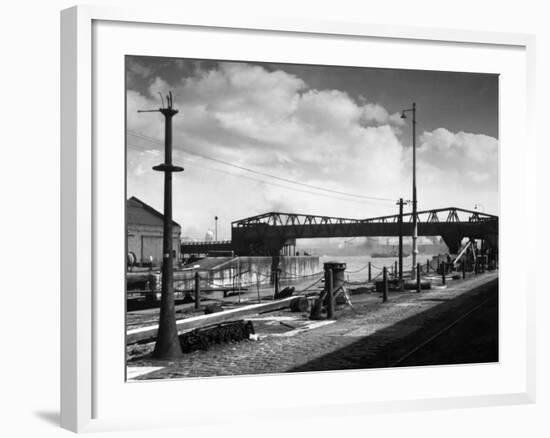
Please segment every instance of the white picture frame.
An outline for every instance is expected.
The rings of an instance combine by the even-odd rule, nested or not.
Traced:
[[[62,106],[61,159],[61,426],[76,432],[200,424],[208,419],[206,408],[198,403],[192,415],[181,417],[176,409],[169,411],[158,405],[148,417],[137,411],[117,411],[104,400],[108,395],[114,405],[124,406],[124,398],[116,388],[106,391],[107,382],[116,381],[119,388],[131,387],[131,398],[142,392],[145,398],[165,393],[169,401],[174,387],[184,385],[189,394],[231,392],[238,383],[244,397],[256,394],[251,387],[272,388],[277,399],[276,387],[284,387],[286,381],[301,385],[312,393],[288,406],[275,409],[268,404],[257,403],[242,415],[266,419],[283,413],[295,418],[316,415],[360,415],[371,412],[389,412],[406,410],[530,403],[535,400],[534,280],[519,281],[505,274],[511,252],[532,250],[533,241],[512,242],[509,234],[521,224],[535,225],[535,149],[532,126],[534,102],[534,37],[530,35],[379,25],[360,23],[316,22],[303,19],[280,19],[249,17],[232,18],[198,15],[188,11],[136,10],[105,7],[77,6],[61,12],[61,102]],[[102,23],[111,26],[106,32],[118,32],[112,26],[128,26],[134,32],[147,28],[151,33],[172,32],[183,28],[203,34],[231,31],[239,38],[306,38],[309,44],[321,44],[324,38],[338,38],[337,44],[361,44],[366,40],[398,45],[402,43],[427,51],[452,46],[464,51],[479,48],[505,58],[509,51],[510,59],[510,83],[505,83],[503,93],[512,90],[520,109],[502,108],[501,124],[520,116],[513,127],[506,124],[502,144],[503,149],[513,140],[523,139],[522,157],[507,149],[501,157],[501,238],[506,249],[501,256],[503,296],[501,347],[515,342],[518,363],[510,375],[514,386],[499,385],[499,380],[476,393],[467,389],[418,396],[414,388],[407,392],[403,388],[411,379],[445,379],[447,373],[463,374],[464,378],[486,373],[489,369],[457,367],[450,371],[436,369],[373,371],[366,373],[289,376],[284,377],[262,376],[125,384],[120,378],[124,363],[106,353],[117,346],[124,333],[113,336],[113,345],[105,346],[105,331],[118,332],[124,318],[116,308],[104,313],[106,301],[97,296],[98,290],[106,281],[117,280],[116,273],[104,274],[99,255],[105,248],[105,240],[98,240],[98,235],[105,235],[106,212],[113,207],[123,212],[124,200],[114,198],[108,201],[102,195],[109,184],[98,176],[98,167],[119,185],[125,170],[115,158],[109,168],[105,167],[105,155],[96,152],[97,141],[103,134],[96,125],[103,115],[98,109],[106,103],[96,94],[99,81],[109,78],[95,63],[103,54],[102,31],[95,26]],[[369,387],[380,395],[369,398],[336,391],[338,387],[362,379],[369,382]],[[517,298],[518,322],[515,335],[508,319],[507,289],[514,290]],[[384,398],[372,384],[373,376],[378,380],[393,379],[398,389]],[[319,376],[334,386],[333,399],[313,390],[319,383]],[[218,422],[230,421],[232,412],[215,405],[207,407],[209,412],[216,411]],[[508,207],[508,199],[519,199],[530,207],[513,212]],[[125,38],[112,40],[113,56],[123,50]],[[108,232],[114,239],[123,227],[121,223]],[[409,61],[404,58],[402,68],[413,68],[418,59]],[[199,44],[191,55],[195,56],[208,47]],[[527,273],[534,268],[521,264],[518,268]],[[499,363],[503,370],[514,360]],[[298,55],[288,54],[289,61],[296,60]],[[459,68],[462,60],[456,58],[455,65]],[[165,56],[169,49],[156,53]]]

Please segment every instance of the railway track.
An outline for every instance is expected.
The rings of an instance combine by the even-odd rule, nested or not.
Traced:
[[[477,321],[473,321],[476,317],[480,320],[485,320],[494,317],[492,306],[498,307],[498,296],[491,296],[484,299],[429,337],[413,347],[400,357],[389,364],[390,367],[397,367],[423,365],[430,364],[424,362],[437,362],[445,364],[447,360],[437,360],[433,356],[435,352],[427,350],[438,350],[438,343],[448,345],[450,339],[444,339],[454,337],[463,342],[469,338],[468,332],[474,329],[468,326],[475,325]],[[498,313],[496,313],[497,322],[494,328],[496,328],[495,333],[482,333],[479,335],[491,338],[488,342],[494,342],[498,349]],[[460,359],[452,362],[455,363],[461,363]],[[497,354],[494,361],[498,361],[498,352]],[[494,348],[493,344],[488,348]],[[462,331],[462,335],[457,334]],[[482,359],[479,363],[484,362]],[[452,333],[454,329],[456,333]]]

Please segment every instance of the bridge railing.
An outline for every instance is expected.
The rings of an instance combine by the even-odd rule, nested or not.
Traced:
[[[220,241],[183,241],[182,240],[181,245],[190,246],[195,246],[214,245],[224,245],[231,244],[231,240],[222,240]]]

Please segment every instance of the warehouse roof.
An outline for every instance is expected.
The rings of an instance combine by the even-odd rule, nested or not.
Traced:
[[[144,202],[133,196],[126,201],[127,225],[158,225],[162,226],[164,218],[163,214]],[[173,225],[181,228],[179,224],[172,220]]]

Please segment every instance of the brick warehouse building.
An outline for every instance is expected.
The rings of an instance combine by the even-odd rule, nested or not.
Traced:
[[[126,201],[127,229],[127,251],[135,255],[137,263],[142,264],[146,264],[150,262],[151,258],[154,266],[160,266],[162,261],[163,231],[163,215],[152,207],[135,197],[131,197]],[[180,248],[181,226],[173,221],[173,242],[174,260],[177,262],[180,258]]]

